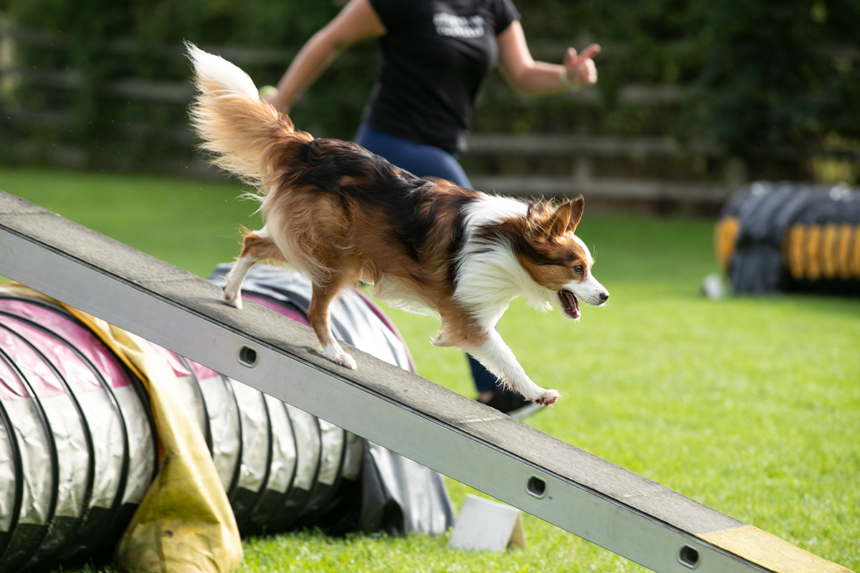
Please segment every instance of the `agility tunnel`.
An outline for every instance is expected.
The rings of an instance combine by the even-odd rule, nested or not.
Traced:
[[[0,444],[0,571],[18,571],[58,563],[77,563],[91,555],[111,549],[119,537],[114,535],[130,518],[152,480],[157,463],[157,445],[145,393],[138,379],[88,330],[60,307],[38,301],[4,296],[0,300],[0,416],[2,420]]]
[[[716,250],[719,261],[735,293],[803,292],[825,294],[860,295],[860,189],[843,185],[805,185],[789,183],[767,183],[757,182],[740,189],[725,206],[716,227]]]
[[[0,288],[0,567],[2,573],[77,566],[89,560],[106,563],[157,473],[159,442],[145,385],[89,327],[60,305],[26,295],[24,288]],[[372,531],[442,533],[453,524],[453,513],[444,482],[438,474],[312,415],[153,343],[154,352],[169,365],[191,417],[203,436],[242,535],[281,532],[305,526],[324,526],[333,532]],[[337,337],[396,366],[412,371],[412,361],[405,343],[379,308],[359,292],[345,294],[332,308],[332,328]],[[311,286],[302,276],[260,265],[252,270],[244,286],[247,298],[305,325]],[[217,283],[230,269],[222,264],[211,277]]]

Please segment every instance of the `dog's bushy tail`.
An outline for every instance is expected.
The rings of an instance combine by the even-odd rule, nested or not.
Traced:
[[[186,42],[187,54],[193,66],[193,82],[199,93],[192,104],[190,113],[193,126],[202,140],[201,147],[211,153],[213,164],[235,175],[244,182],[259,188],[265,193],[277,162],[283,155],[285,143],[312,140],[309,134],[295,131],[292,121],[269,104],[259,99],[257,88],[249,76],[238,67],[218,56],[206,52]]]

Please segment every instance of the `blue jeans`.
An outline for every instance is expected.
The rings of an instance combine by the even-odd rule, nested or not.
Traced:
[[[460,187],[472,189],[472,185],[462,167],[458,162],[455,155],[434,146],[416,143],[375,131],[365,124],[361,124],[355,139],[358,144],[395,165],[410,172],[419,177],[436,176],[453,182]],[[477,391],[482,392],[495,389],[500,382],[497,378],[472,357],[467,355]]]

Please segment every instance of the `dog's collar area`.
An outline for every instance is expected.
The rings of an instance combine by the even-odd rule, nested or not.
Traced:
[[[571,319],[577,319],[581,316],[578,299],[572,291],[566,289],[562,289],[557,292],[563,313]]]

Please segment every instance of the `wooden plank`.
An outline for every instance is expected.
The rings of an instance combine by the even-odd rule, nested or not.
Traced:
[[[683,102],[689,90],[686,86],[650,84],[629,84],[620,88],[616,96],[617,103],[624,105],[656,106],[661,105],[677,105]],[[571,100],[576,105],[594,107],[602,104],[600,88],[596,86],[587,86],[576,90],[570,91],[563,95]],[[510,90],[501,94],[494,96],[504,100],[517,100],[531,104],[535,97]]]
[[[601,157],[634,156],[638,157],[657,156],[674,156],[684,154],[714,157],[722,156],[717,148],[703,141],[695,141],[688,144],[682,144],[669,137],[650,137],[550,134],[525,134],[521,135],[503,134],[471,134],[468,140],[468,150],[465,154],[501,154],[553,156],[582,155]]]
[[[729,198],[736,188],[726,183],[681,182],[638,179],[620,179],[606,178],[582,179],[570,177],[491,176],[477,175],[470,178],[475,188],[484,192],[522,196],[574,196],[582,194],[587,198],[649,201],[664,200],[684,202],[709,202],[720,203]]]

